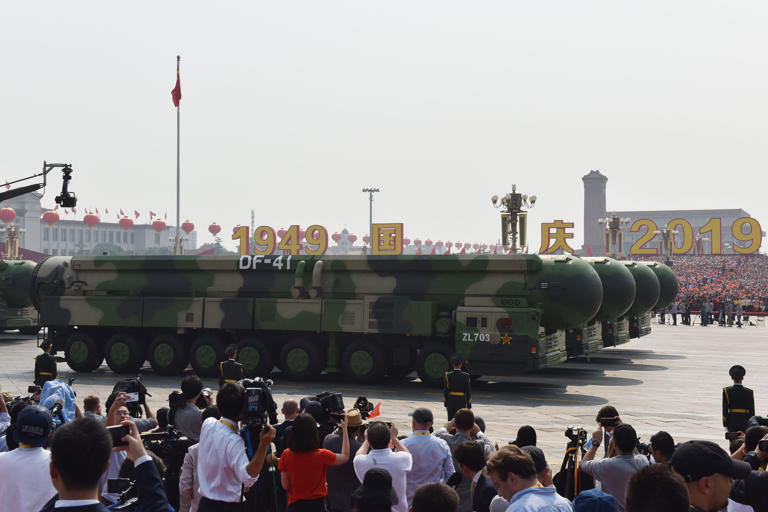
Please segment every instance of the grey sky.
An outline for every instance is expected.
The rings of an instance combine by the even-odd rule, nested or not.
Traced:
[[[175,114],[169,93],[175,82],[175,55],[182,54],[182,214],[200,227],[199,243],[211,240],[204,227],[216,220],[227,241],[232,225],[250,223],[250,208],[256,209],[256,223],[280,227],[318,223],[333,231],[346,227],[360,236],[367,232],[368,204],[362,186],[380,186],[374,205],[375,221],[405,223],[407,237],[488,242],[498,239],[498,217],[488,198],[507,192],[512,183],[540,198],[530,217],[532,250],[538,248],[538,223],[558,218],[576,221],[576,246],[582,239],[582,174],[597,168],[608,176],[608,209],[744,208],[765,225],[768,221],[765,187],[768,76],[765,2],[492,1],[480,2],[422,1],[357,1],[228,2],[129,2],[5,2],[0,9],[0,46],[3,50],[0,104],[0,181],[39,171],[43,160],[71,162],[81,207],[167,212],[170,223],[175,215]],[[55,188],[50,187],[43,203],[52,206]]]

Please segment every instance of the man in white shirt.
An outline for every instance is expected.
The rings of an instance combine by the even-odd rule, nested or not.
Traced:
[[[0,499],[3,507],[8,506],[16,510],[38,510],[56,494],[48,476],[51,455],[49,451],[42,448],[49,438],[52,428],[52,418],[50,412],[43,407],[30,405],[24,408],[19,414],[14,427],[13,436],[20,446],[12,451],[0,454]]]
[[[275,429],[265,424],[261,431],[258,449],[249,461],[245,451],[245,444],[239,433],[238,425],[246,400],[246,390],[236,383],[226,383],[217,393],[216,404],[222,417],[218,421],[214,418],[207,418],[202,426],[197,457],[200,500],[198,512],[216,512],[241,511],[241,486],[250,487],[256,480],[261,470],[266,454],[267,449],[275,436]]]
[[[451,451],[446,442],[442,439],[431,435],[429,430],[434,421],[432,412],[426,408],[417,408],[411,413],[413,434],[401,442],[411,454],[413,462],[411,471],[407,473],[406,492],[408,503],[411,503],[415,489],[424,484],[445,481],[455,472]]]
[[[369,424],[366,434],[366,440],[359,449],[353,462],[355,472],[359,480],[363,482],[366,472],[370,469],[376,467],[386,469],[392,478],[392,486],[398,497],[398,503],[392,506],[392,510],[396,512],[408,512],[408,505],[406,487],[406,473],[412,469],[412,457],[408,450],[397,438],[397,428],[393,423],[390,428],[387,423],[377,421]],[[394,453],[389,447],[391,441]]]

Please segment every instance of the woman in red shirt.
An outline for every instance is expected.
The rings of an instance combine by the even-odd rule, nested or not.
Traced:
[[[302,413],[295,419],[287,438],[287,449],[283,451],[277,468],[281,471],[281,483],[288,495],[288,503],[287,512],[325,512],[324,499],[327,494],[326,477],[326,467],[342,465],[349,460],[349,443],[346,414],[341,423],[342,439],[342,453],[338,454],[321,448],[318,429],[315,418],[306,413]]]

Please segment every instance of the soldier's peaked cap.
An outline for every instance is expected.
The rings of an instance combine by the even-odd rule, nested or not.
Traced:
[[[740,365],[733,365],[729,370],[729,374],[732,379],[739,380],[743,379],[746,373],[746,371],[744,367]]]

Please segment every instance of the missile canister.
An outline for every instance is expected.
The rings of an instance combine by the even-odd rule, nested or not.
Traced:
[[[660,283],[653,270],[645,264],[632,261],[625,261],[624,264],[630,271],[635,279],[636,285],[636,296],[632,306],[626,313],[629,323],[629,338],[636,338],[649,334],[651,330],[650,323],[650,312],[659,300],[660,292]]]
[[[671,268],[664,264],[659,262],[644,262],[643,264],[649,267],[655,273],[660,285],[660,295],[658,300],[652,309],[655,311],[665,308],[671,304],[677,296],[678,290],[678,282],[676,277]]]

